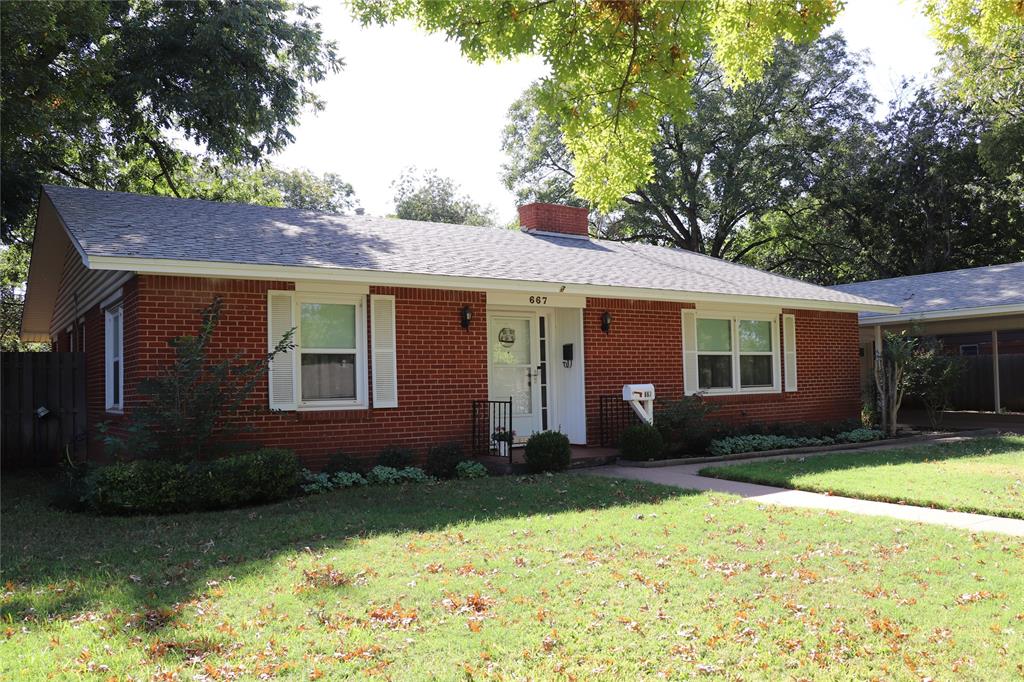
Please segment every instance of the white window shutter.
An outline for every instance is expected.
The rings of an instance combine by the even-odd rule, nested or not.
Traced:
[[[797,391],[797,364],[796,341],[795,316],[792,314],[783,314],[783,339],[785,374],[785,392],[793,392]]]
[[[274,410],[296,410],[298,406],[296,371],[297,348],[278,354],[270,361],[268,383],[270,408]],[[293,294],[289,292],[268,292],[268,352],[273,350],[288,331],[296,328],[293,300]],[[296,342],[294,334],[291,341]]]
[[[395,309],[395,297],[388,295],[373,295],[371,299],[371,321],[373,404],[374,408],[398,407],[397,367]]]
[[[683,336],[683,363],[684,395],[693,395],[699,392],[696,319],[696,312],[684,310],[682,314]]]

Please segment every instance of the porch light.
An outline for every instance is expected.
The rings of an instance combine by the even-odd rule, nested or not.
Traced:
[[[467,304],[463,306],[460,312],[460,323],[463,328],[468,330],[473,316],[472,308]]]
[[[609,333],[611,325],[612,320],[612,316],[609,312],[605,311],[601,318],[601,329],[605,334]]]

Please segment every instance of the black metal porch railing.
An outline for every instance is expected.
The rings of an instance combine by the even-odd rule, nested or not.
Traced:
[[[599,397],[599,424],[600,446],[605,447],[615,447],[619,445],[619,439],[623,430],[632,425],[640,423],[640,420],[628,402],[623,400],[621,395],[608,395]]]
[[[477,400],[472,401],[472,452],[474,456],[494,455],[509,456],[510,447],[500,447],[493,439],[493,435],[497,433],[512,433],[512,400],[511,395],[507,401]]]

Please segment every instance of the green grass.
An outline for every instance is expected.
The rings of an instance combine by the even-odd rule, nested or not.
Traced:
[[[39,479],[5,476],[3,482],[3,635],[0,639],[0,679],[53,679],[253,679],[263,674],[284,679],[376,677],[396,679],[678,679],[700,675],[731,679],[1019,679],[1024,673],[1024,540],[867,517],[759,505],[732,497],[580,475],[489,479],[400,488],[349,490],[259,508],[167,517],[105,518],[61,513],[47,507]]]
[[[999,438],[986,438],[940,445],[925,445],[894,450],[841,453],[786,460],[771,460],[728,466],[714,466],[700,470],[701,475],[872,500],[893,502],[1024,519],[1024,436],[1008,436]]]

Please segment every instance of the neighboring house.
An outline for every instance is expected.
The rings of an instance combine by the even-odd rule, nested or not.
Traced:
[[[217,295],[225,302],[213,349],[218,357],[259,358],[293,327],[298,348],[274,360],[266,381],[259,384],[251,437],[265,444],[291,447],[314,465],[335,452],[369,456],[389,443],[418,449],[454,439],[478,451],[490,447],[490,430],[507,405],[519,438],[544,429],[561,430],[575,445],[600,444],[605,410],[620,409],[623,384],[652,383],[660,400],[701,392],[722,407],[717,416],[734,421],[811,422],[857,417],[860,409],[857,312],[896,312],[893,306],[680,250],[588,238],[587,210],[543,203],[520,207],[522,231],[430,223],[45,186],[41,196],[22,327],[25,340],[50,340],[56,350],[84,349],[87,360],[90,423],[117,419],[136,404],[138,382],[172,359],[168,338],[196,332],[199,311]]]
[[[865,311],[860,314],[863,383],[868,390],[873,386],[872,361],[874,350],[884,332],[907,330],[918,334],[936,337],[948,352],[964,356],[966,367],[964,380],[953,394],[953,406],[960,409],[998,411],[1002,409],[1024,411],[1024,262],[879,280],[836,286],[834,290],[890,303],[901,308],[899,314]]]

